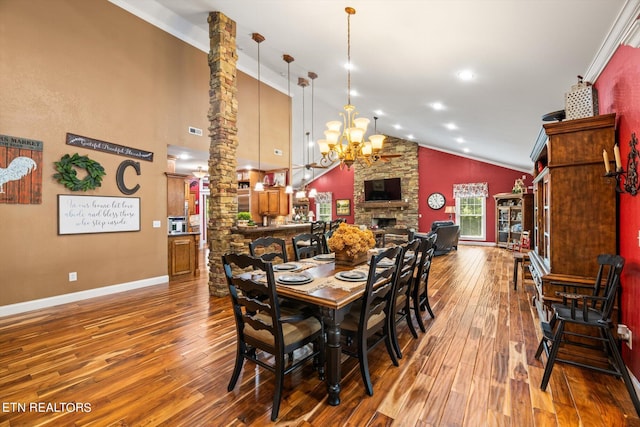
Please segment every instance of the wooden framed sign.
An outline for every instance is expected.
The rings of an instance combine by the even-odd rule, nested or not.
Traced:
[[[96,196],[58,195],[58,235],[76,234],[122,232],[140,231],[140,198]]]

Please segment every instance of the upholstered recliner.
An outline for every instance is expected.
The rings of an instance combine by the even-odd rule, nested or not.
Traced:
[[[460,231],[460,227],[451,221],[434,221],[432,224],[431,230],[427,235],[434,234],[438,236],[434,246],[435,248],[434,255],[436,256],[445,254],[454,249],[457,250]]]

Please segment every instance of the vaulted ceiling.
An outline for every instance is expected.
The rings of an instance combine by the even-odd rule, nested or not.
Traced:
[[[250,34],[257,31],[267,39],[261,45],[262,80],[287,93],[287,64],[281,59],[284,52],[296,58],[291,65],[291,92],[294,98],[293,129],[293,163],[302,164],[306,152],[304,133],[313,129],[312,139],[322,138],[325,122],[336,119],[347,99],[347,15],[343,9],[350,5],[358,11],[351,19],[351,87],[358,93],[350,99],[364,117],[378,116],[377,127],[381,133],[415,141],[420,145],[528,172],[532,169],[529,154],[541,127],[543,114],[564,109],[564,95],[577,80],[576,75],[595,78],[598,71],[592,64],[625,4],[624,0],[321,0],[110,0],[204,51],[208,51],[208,12],[220,11],[237,23],[238,68],[255,77],[257,50]],[[304,121],[302,116],[301,89],[294,83],[310,71],[315,71],[313,119],[308,108]],[[469,81],[459,80],[458,72],[469,69],[475,76]],[[431,108],[437,101],[445,108],[439,110]],[[319,160],[317,149],[310,160]]]

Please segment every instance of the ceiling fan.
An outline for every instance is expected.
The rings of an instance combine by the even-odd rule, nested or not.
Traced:
[[[395,153],[393,154],[378,154],[371,156],[376,160],[380,160],[384,162],[389,162],[389,159],[394,158],[402,157],[402,154]],[[373,117],[374,121],[374,134],[377,134],[377,123],[378,117],[375,116]]]
[[[305,168],[306,170],[317,169],[326,169],[330,166],[323,166],[316,162],[312,162],[314,163],[308,163],[301,165],[297,165],[293,166],[293,169],[300,169]]]

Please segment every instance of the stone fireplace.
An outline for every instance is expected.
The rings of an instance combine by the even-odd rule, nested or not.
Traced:
[[[354,185],[355,223],[369,226],[376,225],[381,228],[390,227],[404,227],[418,229],[418,208],[419,204],[418,189],[418,144],[413,142],[393,137],[386,137],[382,154],[400,154],[400,157],[377,161],[370,167],[356,166],[354,174]],[[401,177],[402,201],[364,201],[364,180],[392,178]]]
[[[396,218],[372,218],[372,223],[369,225],[376,226],[379,228],[395,227],[397,222]]]

